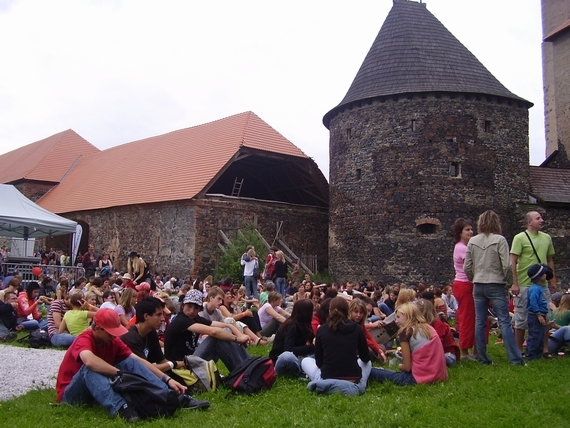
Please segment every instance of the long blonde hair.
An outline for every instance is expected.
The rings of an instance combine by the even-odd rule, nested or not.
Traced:
[[[400,332],[406,332],[406,334],[411,334],[416,339],[418,332],[423,336],[429,339],[432,339],[432,331],[429,327],[429,325],[417,306],[412,302],[402,304],[396,311],[406,317],[406,321],[404,325],[400,327]]]
[[[396,309],[400,307],[402,305],[406,303],[412,302],[415,300],[416,296],[416,292],[412,289],[401,288],[398,294],[398,296],[395,305]]]
[[[351,302],[349,308],[349,318],[350,320],[352,312],[361,311],[364,315],[359,324],[360,325],[364,325],[364,323],[368,313],[368,308],[367,310],[366,304],[363,299],[358,298],[354,298]]]
[[[120,297],[120,305],[122,306],[126,313],[130,312],[131,311],[133,307],[133,302],[132,304],[133,298],[137,295],[136,291],[130,288],[124,289]]]
[[[557,308],[553,311],[553,315],[556,317],[565,317],[568,312],[570,309],[570,294],[564,294],[561,299],[560,302],[559,307]]]

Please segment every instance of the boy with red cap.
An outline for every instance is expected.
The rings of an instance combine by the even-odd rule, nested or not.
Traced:
[[[129,423],[139,419],[135,410],[129,406],[123,397],[112,389],[110,379],[122,370],[137,373],[160,388],[170,388],[179,393],[180,407],[194,408],[194,399],[185,394],[186,387],[165,375],[154,365],[135,355],[130,350],[118,337],[128,332],[121,324],[118,314],[113,309],[100,309],[94,316],[92,327],[79,335],[67,351],[60,366],[56,383],[57,401],[72,404],[81,404],[96,401],[104,407],[112,416],[118,413]]]

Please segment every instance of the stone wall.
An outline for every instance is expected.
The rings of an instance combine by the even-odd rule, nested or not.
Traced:
[[[28,181],[19,183],[15,184],[15,186],[23,195],[34,202],[36,202],[42,197],[50,190],[54,187],[54,183],[47,183],[39,182]]]
[[[219,241],[218,231],[223,230],[231,235],[241,225],[256,222],[261,233],[268,239],[275,237],[275,222],[283,221],[284,239],[294,251],[307,251],[317,254],[321,268],[327,268],[327,255],[326,239],[328,224],[327,210],[285,204],[220,197],[207,197],[202,199],[169,203],[138,205],[85,212],[69,213],[65,216],[81,223],[85,230],[81,250],[85,251],[88,242],[93,242],[98,254],[104,249],[109,251],[116,268],[124,272],[129,251],[136,251],[151,264],[151,269],[179,276],[193,273],[205,278],[216,265],[220,251],[217,245]]]
[[[484,210],[493,209],[501,216],[505,235],[511,235],[518,227],[517,220],[521,215],[518,205],[528,200],[528,112],[525,106],[485,97],[477,99],[471,97],[438,95],[421,97],[398,97],[365,103],[340,113],[330,122],[330,202],[329,267],[338,280],[372,278],[390,283],[395,281],[436,283],[447,284],[453,277],[451,226],[457,217],[475,219]]]

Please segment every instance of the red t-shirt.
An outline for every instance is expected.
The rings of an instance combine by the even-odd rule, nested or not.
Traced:
[[[66,388],[70,383],[73,377],[82,367],[83,363],[79,356],[82,351],[88,350],[109,364],[114,365],[130,356],[133,352],[117,337],[111,342],[101,346],[96,343],[94,338],[92,329],[87,329],[77,337],[67,351],[60,366],[56,382],[57,402],[61,401]]]

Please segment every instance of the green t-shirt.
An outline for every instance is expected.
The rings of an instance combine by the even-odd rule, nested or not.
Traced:
[[[268,294],[270,294],[266,291],[264,291],[260,293],[259,300],[260,305],[262,305],[266,302],[268,298]]]
[[[68,331],[73,335],[77,336],[84,331],[89,327],[88,311],[84,310],[77,310],[73,309],[75,310],[70,310],[65,313],[64,318]]]
[[[518,256],[517,271],[518,282],[519,286],[530,286],[532,282],[527,273],[528,269],[534,264],[538,264],[539,262],[527,237],[523,231],[514,237],[511,248],[510,253]],[[529,237],[530,237],[542,264],[547,264],[547,258],[555,254],[551,238],[549,235],[540,231],[536,235],[527,231]]]
[[[570,311],[567,311],[564,315],[560,316],[556,315],[558,310],[555,310],[551,312],[551,321],[554,321],[557,325],[561,326],[565,326],[570,325]]]

